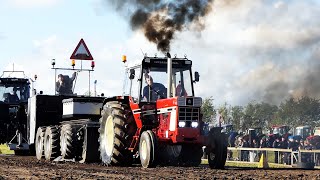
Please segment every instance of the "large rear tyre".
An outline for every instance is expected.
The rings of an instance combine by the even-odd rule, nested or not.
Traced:
[[[215,132],[209,133],[209,138],[211,143],[214,143],[207,149],[209,149],[207,153],[208,153],[208,162],[210,167],[216,169],[224,169],[225,163],[226,163],[227,153],[227,140],[226,135],[222,133],[218,130],[212,130]]]
[[[145,168],[155,167],[156,165],[156,151],[157,147],[156,145],[157,141],[152,131],[148,130],[149,131],[145,131],[141,134],[139,146],[139,154],[142,167]]]
[[[201,164],[201,160],[203,153],[202,146],[198,145],[191,144],[193,145],[182,145],[181,154],[180,153],[179,164],[181,166],[192,167],[196,167],[200,165]]]
[[[178,166],[179,164],[179,159],[181,154],[182,146],[183,145],[175,145],[159,144],[158,149],[159,152],[162,152],[158,154],[158,164],[162,166]]]
[[[45,159],[48,160],[52,160],[60,155],[60,153],[59,148],[60,150],[59,141],[59,135],[60,137],[59,131],[59,127],[57,126],[49,126],[48,128],[47,126],[45,133],[44,138],[45,136],[44,143],[44,151]]]
[[[39,127],[36,134],[35,148],[36,154],[36,158],[39,160],[41,160],[44,154],[44,140],[45,128],[43,127]]]
[[[97,130],[99,128],[97,127],[86,127],[81,130],[82,138],[82,142],[81,140],[82,146],[82,154],[80,163],[89,162],[98,162],[100,161],[99,146],[99,142],[96,140],[99,138],[99,134]]]
[[[72,159],[77,158],[79,149],[78,148],[77,136],[78,128],[74,126],[71,125],[73,124],[65,124],[61,126],[60,141],[60,147],[61,155],[63,159]]]
[[[115,101],[111,102],[107,102],[104,107],[101,113],[99,133],[100,133],[99,142],[100,157],[103,164],[109,165],[128,166],[132,165],[133,158],[133,154],[128,150],[132,141],[134,133],[136,132],[136,125],[131,110],[129,106],[120,102]]]

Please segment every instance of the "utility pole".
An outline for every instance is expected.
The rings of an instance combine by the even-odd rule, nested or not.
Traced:
[[[97,82],[97,80],[95,80],[94,83],[94,95],[96,98],[97,94],[96,88]]]

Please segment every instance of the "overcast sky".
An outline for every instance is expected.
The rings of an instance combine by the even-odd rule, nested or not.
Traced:
[[[200,72],[200,82],[195,85],[196,95],[204,98],[212,96],[215,100],[215,104],[221,104],[225,102],[234,105],[238,104],[243,105],[251,101],[265,101],[276,104],[285,98],[293,96],[309,95],[320,98],[319,84],[317,79],[320,53],[319,45],[320,33],[320,4],[314,0],[268,0],[220,0],[216,0],[213,5],[213,11],[203,20],[207,27],[201,32],[197,32],[191,27],[183,32],[176,35],[171,48],[171,53],[182,57],[186,54],[194,63],[194,69]],[[97,66],[91,80],[97,80],[98,92],[104,92],[107,96],[118,95],[122,92],[122,84],[124,77],[124,67],[120,59],[123,54],[127,55],[129,63],[135,63],[143,59],[141,50],[150,55],[158,53],[155,45],[147,41],[141,32],[137,31],[133,32],[127,22],[128,17],[120,16],[111,5],[102,0],[89,0],[85,1],[73,0],[0,0],[0,47],[1,51],[0,64],[1,70],[10,70],[14,62],[16,70],[24,70],[29,77],[38,74],[37,89],[42,90],[47,94],[54,94],[54,72],[51,68],[51,59],[55,58],[58,67],[71,67],[69,58],[80,39],[84,39],[94,58]],[[86,73],[82,73],[78,78],[76,91],[81,95],[88,90],[88,79]],[[89,68],[89,64],[84,61],[83,66]],[[77,68],[81,63],[77,62]]]

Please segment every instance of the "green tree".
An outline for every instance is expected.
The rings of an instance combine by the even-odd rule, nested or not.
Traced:
[[[270,125],[270,122],[275,118],[275,114],[277,113],[278,108],[277,106],[268,104],[268,103],[263,102],[261,103],[249,103],[245,108],[244,113],[244,117],[242,125],[243,130],[245,130],[252,127],[260,127],[264,129],[268,129]]]
[[[241,129],[241,122],[243,119],[244,114],[243,111],[244,110],[242,106],[233,106],[235,107],[231,107],[231,111],[232,123],[234,127],[235,130],[237,130]]]
[[[201,107],[201,110],[203,115],[203,119],[201,119],[205,122],[209,122],[208,123],[213,121],[213,116],[214,118],[216,114],[213,103],[213,98],[211,97],[207,98],[206,97],[203,101],[203,103]]]
[[[279,109],[277,113],[277,118],[275,119],[278,124],[286,124],[292,127],[294,127],[302,125],[308,125],[315,126],[320,119],[320,105],[319,100],[305,96],[298,99],[291,98],[280,104]]]
[[[320,109],[320,105],[319,100],[312,98],[304,96],[305,97],[301,97],[298,101],[298,110],[299,116],[298,120],[299,120],[296,124],[296,126],[301,125],[314,125],[315,122],[319,120]]]
[[[230,111],[231,107],[230,105],[229,108],[227,103],[225,103],[225,104],[219,107],[218,110],[219,115],[221,115],[224,121],[224,122],[221,123],[226,124],[231,124],[231,120],[230,115],[229,116],[231,109]]]
[[[299,120],[298,109],[298,102],[293,98],[291,98],[286,100],[279,105],[278,113],[277,111],[276,118],[271,122],[275,125],[283,125],[285,124],[291,126],[291,127],[296,125]]]

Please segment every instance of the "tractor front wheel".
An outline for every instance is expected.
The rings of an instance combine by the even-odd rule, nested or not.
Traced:
[[[155,136],[153,132],[149,130],[145,131],[141,134],[139,146],[139,154],[142,167],[146,168],[155,167],[156,165],[156,155],[157,145],[156,147],[157,142]]]
[[[208,148],[207,146],[208,152],[207,151],[208,157],[209,166],[212,168],[217,169],[224,169],[225,163],[226,163],[227,153],[227,139],[225,134],[221,133],[218,128],[216,129],[212,129],[212,132],[209,132],[209,138],[211,143]]]

